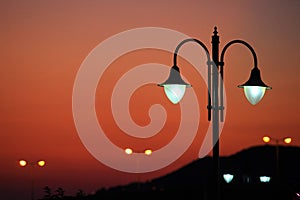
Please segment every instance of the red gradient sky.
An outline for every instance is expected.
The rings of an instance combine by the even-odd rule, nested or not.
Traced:
[[[100,188],[129,183],[136,180],[136,174],[125,173],[109,168],[94,158],[83,145],[76,131],[72,113],[72,91],[76,75],[83,61],[94,47],[109,37],[126,30],[142,27],[161,27],[175,30],[199,39],[209,47],[214,25],[218,27],[221,48],[228,42],[234,39],[242,39],[251,44],[257,55],[263,81],[273,87],[258,105],[252,106],[246,100],[242,91],[235,86],[247,81],[252,65],[252,58],[249,50],[238,45],[230,48],[225,55],[225,83],[227,98],[227,112],[226,121],[220,139],[220,155],[229,155],[248,147],[262,144],[262,136],[266,134],[276,138],[288,136],[293,137],[293,145],[300,146],[299,130],[300,96],[298,89],[300,85],[299,79],[300,31],[299,21],[300,17],[300,4],[299,0],[277,1],[218,1],[176,0],[171,3],[167,1],[123,1],[119,0],[103,1],[30,1],[13,1],[1,1],[0,12],[1,29],[0,34],[1,77],[0,122],[1,149],[0,154],[0,195],[7,200],[30,198],[30,176],[28,168],[19,168],[17,161],[21,158],[34,161],[41,158],[47,160],[47,166],[42,169],[34,169],[37,195],[41,195],[42,188],[47,185],[54,189],[62,186],[68,194],[75,194],[77,189],[82,189],[88,194]],[[146,124],[148,119],[147,110],[150,104],[157,101],[165,106],[169,113],[179,113],[167,101],[159,89],[153,91],[153,87],[146,87],[134,94],[137,102],[144,102],[130,107],[134,120],[139,124]],[[107,74],[106,79],[116,76],[134,65],[156,61],[168,65],[172,64],[172,55],[164,52],[150,51],[149,56],[142,51],[121,57],[113,64]],[[143,180],[154,178],[170,172],[196,159],[202,134],[208,124],[203,116],[196,139],[186,153],[172,164],[164,169],[140,175]],[[196,88],[197,95],[201,101],[200,108],[205,116],[206,92],[196,82],[198,77],[188,77],[193,71],[185,68],[184,74]],[[173,137],[167,134],[175,128],[171,126],[167,130],[161,132],[158,139],[162,143],[157,143],[155,137],[148,142],[155,144],[157,149]],[[115,134],[122,137],[109,117],[102,123]],[[110,111],[100,105],[96,110],[110,115]],[[111,138],[119,146],[125,145],[112,134]],[[158,98],[143,98],[147,92],[150,96]],[[137,145],[139,141],[129,140]],[[121,63],[125,68],[117,68]],[[176,129],[176,119],[172,121]]]

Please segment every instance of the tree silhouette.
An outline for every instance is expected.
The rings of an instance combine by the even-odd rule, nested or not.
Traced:
[[[64,188],[58,187],[55,192],[57,193],[53,196],[56,197],[53,199],[63,199],[64,197],[65,191],[62,189]]]
[[[59,187],[55,190],[55,194],[52,194],[51,188],[49,186],[45,186],[43,189],[45,193],[44,197],[41,199],[39,200],[53,200],[64,199],[65,197],[65,190],[63,188]]]
[[[43,189],[45,193],[44,197],[41,199],[45,200],[52,199],[52,195],[51,188],[49,186],[45,186]]]
[[[86,195],[83,190],[79,189],[78,190],[76,194],[76,199],[84,199],[82,198],[86,196]]]

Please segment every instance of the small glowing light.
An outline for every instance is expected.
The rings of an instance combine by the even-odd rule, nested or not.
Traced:
[[[45,165],[45,161],[43,160],[41,160],[37,162],[40,167],[46,166]]]
[[[166,84],[168,85],[164,85],[164,89],[165,93],[170,101],[174,104],[180,103],[178,102],[181,100],[185,93],[186,85],[174,84]]]
[[[263,139],[264,142],[267,143],[271,141],[271,138],[268,136],[264,136]]]
[[[226,182],[226,183],[230,183],[234,177],[234,175],[230,174],[224,174],[223,177]]]
[[[263,97],[265,93],[266,87],[256,86],[244,86],[244,91],[245,95],[249,102],[253,105],[257,104]]]
[[[150,149],[146,149],[148,150],[145,150],[144,154],[145,152],[145,155],[151,155],[152,154],[152,150]]]
[[[126,148],[125,151],[125,153],[129,155],[133,153],[133,150],[130,148]]]
[[[20,160],[19,163],[20,166],[25,167],[27,164],[28,163],[24,160]]]
[[[267,176],[261,176],[259,177],[261,182],[269,182],[271,178]]]
[[[284,137],[284,141],[286,144],[290,144],[292,141],[292,139],[290,137],[286,137],[285,139]]]

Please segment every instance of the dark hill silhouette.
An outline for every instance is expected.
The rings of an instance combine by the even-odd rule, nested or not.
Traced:
[[[222,200],[233,200],[237,199],[241,200],[250,199],[256,200],[260,199],[265,200],[273,199],[284,200],[293,200],[297,199],[296,192],[300,192],[300,148],[289,146],[279,146],[280,181],[275,179],[276,171],[276,146],[265,145],[247,148],[230,156],[220,157],[220,170],[221,174],[228,173],[235,175],[231,183],[226,183],[222,177],[220,178],[221,192]],[[211,182],[212,178],[212,158],[208,156],[194,161],[179,169],[164,176],[142,183],[136,183],[99,190],[96,194],[89,196],[83,199],[125,199],[129,198],[134,199],[170,199],[175,196],[178,199],[199,199],[208,200],[214,190]],[[263,175],[272,177],[270,183],[261,183],[258,177]]]
[[[230,170],[238,172],[244,174],[249,174],[253,176],[267,175],[268,176],[274,177],[276,168],[276,146],[265,145],[263,146],[258,146],[247,149],[237,153],[222,160],[223,164],[223,170]],[[291,146],[279,146],[279,164],[280,174],[282,178],[286,181],[291,182],[296,181],[300,182],[300,148]]]
[[[255,182],[259,181],[258,177],[263,175],[273,177],[275,176],[276,158],[276,146],[265,145],[263,146],[257,146],[248,148],[230,156],[224,157],[220,157],[220,168],[221,174],[229,173],[235,175],[234,181],[235,180],[239,182],[247,181],[239,178],[246,177],[253,178],[249,181]],[[193,161],[193,162],[183,167],[178,170],[159,178],[152,180],[153,183],[167,187],[177,187],[181,185],[185,186],[188,185],[193,185],[197,183],[207,183],[211,176],[212,157],[206,157],[201,159]],[[300,147],[279,146],[279,162],[281,178],[286,182],[293,183],[300,183]]]

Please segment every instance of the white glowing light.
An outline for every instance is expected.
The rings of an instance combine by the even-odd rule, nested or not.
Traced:
[[[244,91],[245,95],[249,102],[253,105],[257,104],[263,97],[265,93],[266,87],[256,86],[244,86]]]
[[[27,165],[27,161],[23,160],[20,160],[19,163],[20,166],[25,167]]]
[[[229,174],[224,174],[223,177],[226,182],[226,183],[230,183],[232,180],[234,176],[235,175]]]
[[[263,182],[269,182],[271,178],[267,176],[260,176],[260,181]]]
[[[125,153],[129,155],[133,153],[133,150],[130,148],[126,148],[125,151]]]
[[[174,104],[176,104],[181,100],[185,93],[186,86],[185,85],[173,84],[166,84],[168,85],[164,85],[164,89],[165,93],[170,101]]]

